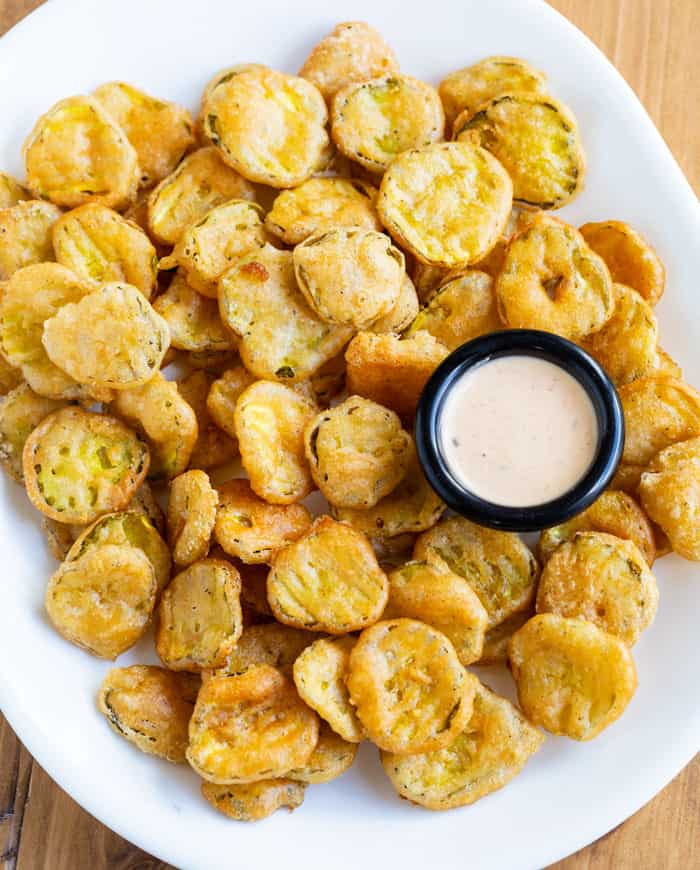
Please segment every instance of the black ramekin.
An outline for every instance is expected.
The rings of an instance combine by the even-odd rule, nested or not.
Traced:
[[[418,455],[425,474],[432,487],[448,506],[456,512],[479,524],[497,529],[522,532],[540,530],[563,522],[585,510],[605,489],[618,466],[624,443],[624,418],[617,393],[612,383],[598,363],[577,345],[552,333],[534,330],[516,329],[491,333],[464,344],[449,355],[431,376],[422,393],[417,412],[415,433]],[[559,366],[578,380],[592,401],[597,417],[599,437],[595,458],[586,474],[574,487],[559,497],[546,503],[525,507],[508,507],[484,500],[466,489],[451,473],[442,455],[439,444],[438,429],[442,406],[450,388],[467,370],[484,362],[509,355],[527,355],[547,360]]]

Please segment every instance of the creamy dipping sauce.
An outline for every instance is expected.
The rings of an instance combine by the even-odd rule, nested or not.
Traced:
[[[438,424],[440,450],[454,478],[473,494],[492,503],[508,507],[529,507],[550,501],[569,491],[585,474],[594,460],[598,443],[598,423],[594,406],[585,389],[574,377],[554,363],[533,356],[513,354],[488,361],[468,371],[454,383],[445,397]]]

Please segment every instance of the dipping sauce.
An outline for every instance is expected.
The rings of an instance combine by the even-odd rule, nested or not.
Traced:
[[[455,382],[445,397],[438,424],[440,451],[454,478],[473,494],[489,502],[507,507],[529,507],[551,501],[572,489],[586,473],[595,458],[598,442],[598,424],[595,409],[589,395],[577,379],[554,363],[530,355],[513,354],[485,362],[469,370]]]

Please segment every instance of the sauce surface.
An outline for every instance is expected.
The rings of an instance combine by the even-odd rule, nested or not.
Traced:
[[[585,389],[572,375],[551,362],[528,355],[513,354],[488,361],[468,371],[453,384],[445,398],[440,414],[438,433],[441,453],[455,479],[473,494],[490,502],[509,507],[528,507],[551,501],[569,490],[583,477],[595,458],[598,441],[598,424],[594,406]]]

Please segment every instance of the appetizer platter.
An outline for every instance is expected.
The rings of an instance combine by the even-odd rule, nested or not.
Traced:
[[[136,4],[51,2],[0,42],[0,71],[25,74],[0,142],[0,448],[6,604],[0,611],[6,665],[0,672],[0,703],[11,724],[47,771],[91,812],[138,845],[182,867],[246,864],[317,866],[397,857],[407,866],[542,866],[598,837],[649,799],[696,751],[700,717],[694,620],[700,593],[700,401],[692,277],[700,266],[698,205],[650,122],[618,76],[581,35],[543,4],[521,1],[375,9],[368,3],[344,4],[331,19],[311,0],[302,1],[291,25],[275,0],[246,11],[212,0],[201,22],[161,0],[140,11],[131,59],[112,43],[136,15]],[[482,341],[535,341],[532,356],[491,354],[446,392],[443,430],[428,436],[423,421],[441,378]],[[50,32],[71,27],[90,36],[84,56],[64,60],[50,81],[29,70],[28,45],[56,55]],[[454,486],[506,513],[462,511],[429,464],[436,451]],[[601,459],[599,480],[547,522],[526,520],[578,490]],[[159,66],[137,56],[157,24],[169,51]],[[586,378],[600,381],[610,417],[603,427],[601,406]],[[290,853],[288,840],[314,842],[312,856]]]

